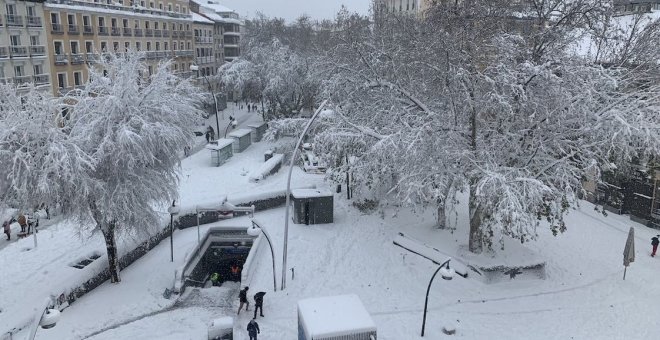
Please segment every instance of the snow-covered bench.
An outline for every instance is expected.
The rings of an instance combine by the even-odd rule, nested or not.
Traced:
[[[249,182],[257,182],[275,173],[280,169],[283,159],[283,154],[273,154],[273,156],[260,166],[260,168],[252,172],[249,177]]]

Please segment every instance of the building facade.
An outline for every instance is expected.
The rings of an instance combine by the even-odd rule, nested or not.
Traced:
[[[216,46],[222,45],[222,58],[227,62],[231,62],[240,56],[240,47],[241,31],[243,24],[238,14],[234,11],[222,5],[216,1],[210,0],[206,1],[198,0],[190,1],[191,10],[215,22],[222,29],[216,29],[217,32],[223,32],[217,38]]]
[[[44,22],[44,8],[43,1],[34,1],[0,0],[0,83],[13,83],[19,88],[33,82],[37,88],[50,89],[50,65],[47,50],[47,34]]]
[[[138,1],[122,0],[116,2],[109,0],[48,0],[44,7],[44,15],[47,22],[47,38],[50,55],[50,68],[53,93],[58,95],[83,85],[88,78],[88,68],[95,64],[103,53],[123,53],[130,50],[144,52],[150,74],[154,69],[157,63],[165,59],[172,59],[172,70],[184,77],[191,76],[190,67],[194,59],[193,20],[186,0],[142,0]]]
[[[379,12],[392,13],[407,13],[416,15],[420,15],[424,13],[432,4],[432,0],[377,0],[376,3]]]

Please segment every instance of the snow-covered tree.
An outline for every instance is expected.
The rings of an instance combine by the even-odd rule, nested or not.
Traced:
[[[168,63],[160,63],[153,74],[149,76],[140,54],[130,53],[125,56],[108,55],[95,67],[90,69],[90,79],[83,89],[67,96],[64,101],[72,104],[70,118],[66,125],[72,138],[81,141],[80,146],[94,161],[95,169],[79,174],[87,180],[91,189],[85,193],[73,194],[72,204],[78,215],[92,217],[95,229],[101,231],[105,238],[112,282],[120,282],[116,238],[116,234],[132,234],[148,231],[150,227],[161,222],[157,211],[178,197],[178,185],[177,168],[180,163],[180,152],[189,142],[192,135],[194,122],[201,114],[195,107],[198,91],[189,80],[176,77],[170,70]]]

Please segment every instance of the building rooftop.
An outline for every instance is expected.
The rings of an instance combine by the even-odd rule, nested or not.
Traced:
[[[193,21],[197,23],[208,23],[212,24],[215,22],[207,18],[199,14],[192,12],[191,11]]]
[[[298,301],[299,318],[302,318],[301,323],[309,336],[313,338],[322,337],[339,337],[363,332],[376,331],[376,326],[373,320],[364,307],[358,296],[354,294],[349,295],[333,296],[306,299]]]

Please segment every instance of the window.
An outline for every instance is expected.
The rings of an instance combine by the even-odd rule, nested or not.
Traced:
[[[145,1],[140,1],[140,6],[145,7],[146,7],[146,5]]]
[[[180,6],[177,4],[175,7],[175,12],[178,12],[176,13],[180,12]]]
[[[156,51],[160,51],[160,42],[156,42],[155,45],[155,49]]]
[[[149,5],[150,8],[154,8],[155,6],[154,2],[150,2]]]
[[[34,75],[42,75],[43,73],[43,66],[39,64],[37,64],[33,66]]]
[[[36,46],[40,45],[39,38],[39,36],[33,35],[34,36],[30,36],[30,42],[32,46]]]
[[[171,12],[172,12],[172,5],[170,4],[168,4],[168,11]]]
[[[113,50],[114,52],[118,52],[119,50],[119,42],[113,42]]]
[[[154,29],[158,30],[159,28],[159,22],[154,22]]]
[[[187,50],[191,50],[192,49],[191,46],[191,42],[187,42]]]
[[[167,50],[165,51],[169,50],[168,46],[168,42],[164,42],[164,50]]]
[[[28,6],[26,7],[27,11],[27,15],[30,17],[36,17],[37,15],[37,13],[34,6]]]
[[[182,7],[182,13],[184,13],[185,14],[187,10],[187,8],[186,7]]]
[[[184,43],[182,42],[179,43],[179,48],[180,50],[184,50]]]
[[[151,42],[147,42],[146,45],[146,51],[151,51]]]
[[[75,72],[73,73],[74,77],[74,85],[77,86],[81,86],[82,84],[82,73],[80,72]]]
[[[145,21],[145,29],[149,29],[150,27],[150,23],[149,21]]]
[[[58,87],[61,89],[66,88],[66,73],[58,73],[57,76],[58,83]]]
[[[7,15],[16,15],[17,13],[16,9],[16,5],[14,4],[8,4],[6,5]]]
[[[70,44],[71,50],[70,48],[71,54],[79,54],[79,48],[78,41],[71,41]]]
[[[12,35],[11,34],[10,39],[11,46],[21,46],[20,35]]]
[[[190,25],[188,24],[186,24],[186,31],[190,31]]]
[[[60,20],[59,19],[59,13],[51,13],[51,23],[54,24],[58,24]]]
[[[159,3],[159,8],[162,12],[163,8],[163,4],[161,3]]]
[[[24,69],[25,68],[21,65],[16,65],[18,66],[14,66],[14,72],[16,77],[20,77],[25,76]]]
[[[104,42],[104,41],[100,43],[101,51],[103,52],[107,52],[107,42]]]
[[[116,28],[117,28],[117,23],[118,23],[116,18],[111,18],[111,27]]]
[[[153,68],[150,64],[148,67],[149,76],[150,75],[154,74],[153,73]]]
[[[54,50],[56,55],[61,55],[65,53],[63,47],[63,43],[60,41],[55,41],[54,44]]]
[[[86,53],[93,53],[93,42],[91,41],[86,41],[85,44],[85,49]]]
[[[88,16],[83,16],[83,25],[86,26],[91,26],[91,18]]]
[[[76,25],[75,15],[73,14],[68,14],[67,17],[67,22],[69,26],[73,26]]]
[[[136,47],[136,51],[141,51],[141,42],[137,42],[135,43]]]
[[[135,20],[135,26],[134,24],[135,29],[139,29],[140,28],[140,24],[139,20]]]
[[[130,42],[126,42],[124,44],[125,50],[127,53],[130,49]]]
[[[122,22],[123,28],[127,28],[129,27],[128,24],[129,26],[128,21],[128,19],[123,19]]]
[[[105,18],[103,17],[98,17],[98,26],[100,27],[104,27],[105,25]]]

